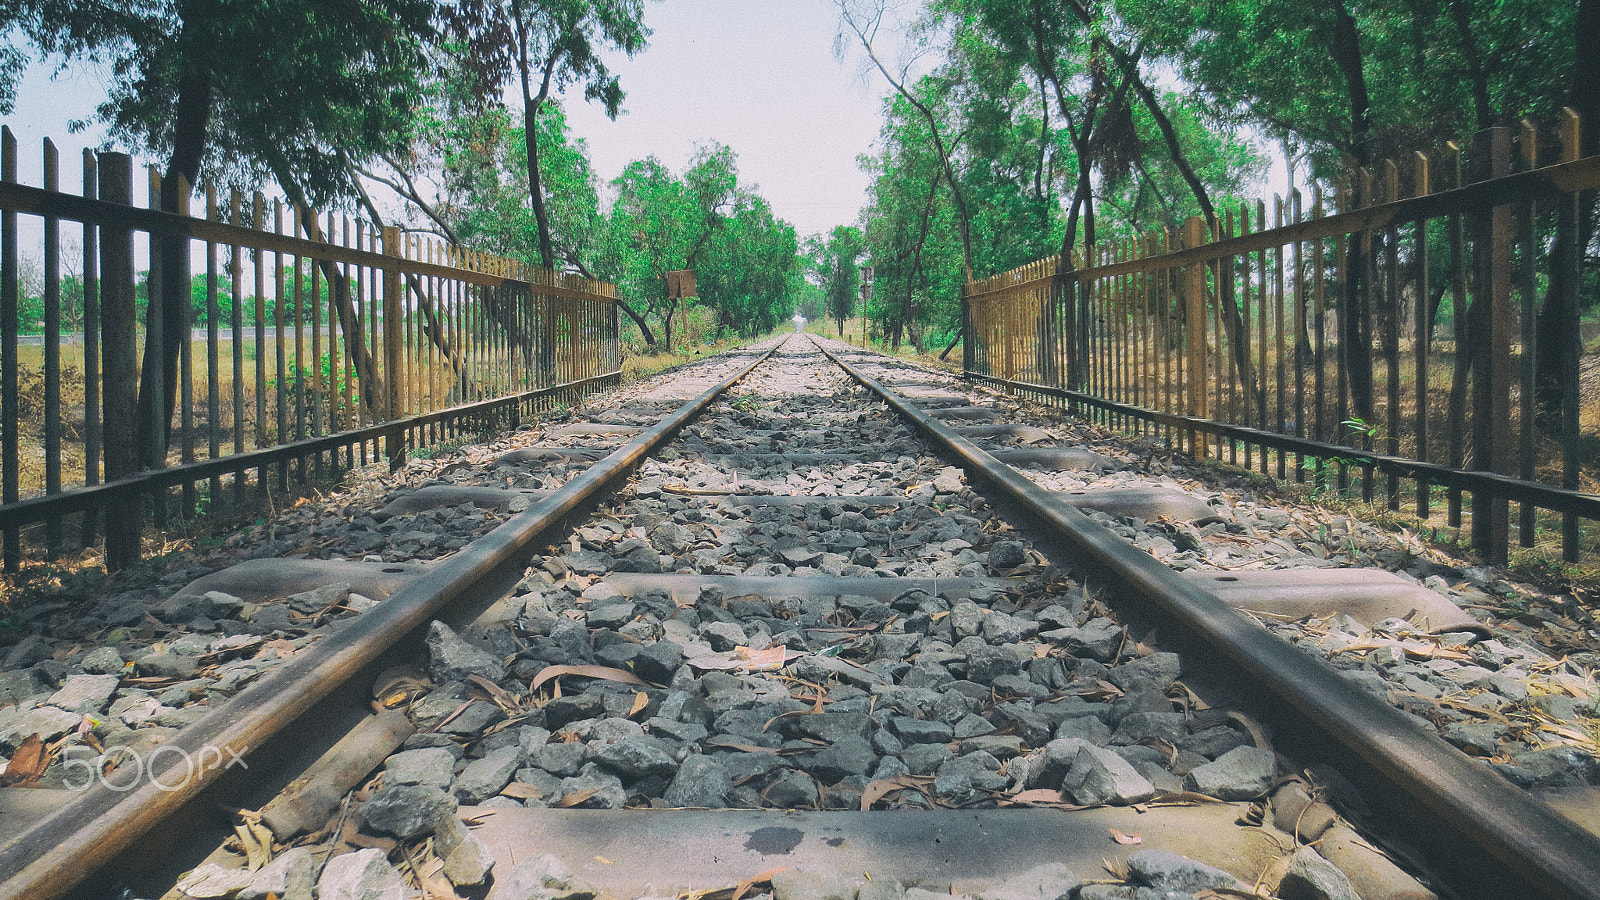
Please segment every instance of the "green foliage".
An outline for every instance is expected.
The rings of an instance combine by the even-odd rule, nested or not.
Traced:
[[[866,248],[861,230],[852,226],[836,226],[825,239],[813,239],[812,248],[813,266],[821,286],[826,312],[835,319],[839,334],[843,335],[844,322],[855,314],[861,279],[859,264]]]
[[[64,0],[42,4],[20,4],[9,20],[39,51],[104,62],[112,74],[108,100],[97,111],[116,141],[159,154],[204,161],[200,171],[211,180],[255,186],[270,172],[289,174],[314,204],[350,193],[351,185],[340,155],[361,159],[402,143],[418,92],[418,78],[436,4],[427,0],[369,0],[332,4],[311,0],[266,0],[243,4],[232,0]]]
[[[612,184],[617,194],[608,218],[608,234],[598,274],[616,280],[625,296],[661,325],[669,350],[681,301],[668,296],[665,272],[683,269],[695,269],[699,298],[688,302],[717,309],[717,328],[749,336],[769,331],[793,310],[794,271],[798,246],[793,227],[775,217],[768,202],[738,180],[737,155],[726,145],[714,143],[699,147],[682,174],[673,174],[654,156],[630,163]]]

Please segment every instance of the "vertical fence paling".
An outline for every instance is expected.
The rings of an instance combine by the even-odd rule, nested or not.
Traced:
[[[135,417],[138,374],[135,345],[135,309],[133,232],[131,227],[101,224],[100,235],[102,292],[101,303],[102,340],[104,467],[106,482],[114,482],[136,472]],[[105,515],[105,553],[107,568],[122,569],[138,560],[142,517],[138,495],[127,492],[116,515]],[[100,154],[99,165],[99,196],[107,202],[132,206],[132,160],[125,154]]]
[[[245,502],[250,472],[268,502],[300,479],[369,460],[368,442],[394,463],[403,462],[406,443],[480,433],[494,422],[518,422],[524,408],[549,403],[539,390],[617,373],[619,320],[614,287],[294,208],[261,197],[204,190],[204,212],[190,219],[188,186],[146,169],[147,205],[134,207],[132,161],[124,154],[84,152],[82,196],[61,194],[55,145],[43,141],[42,188],[19,185],[16,142],[7,128],[0,138],[0,440],[0,531],[6,570],[16,571],[25,545],[55,557],[65,548],[64,511],[82,514],[77,545],[93,543],[107,502],[116,506],[104,524],[106,565],[114,570],[138,561],[143,523],[174,513],[188,519],[202,509]],[[77,225],[82,225],[80,268],[68,260]],[[296,439],[317,442],[302,453],[282,446]],[[450,412],[474,401],[493,401],[483,410]],[[154,340],[170,324],[178,334]]]
[[[1577,242],[1578,192],[1600,187],[1600,166],[1579,158],[1577,120],[1569,111],[1556,135],[1559,151],[1545,163],[1535,128],[1487,130],[1467,145],[1356,171],[1338,189],[1332,214],[1319,188],[1306,203],[1296,190],[1267,204],[1244,204],[1210,223],[1190,219],[1181,230],[1101,244],[1071,271],[1070,292],[1048,276],[1054,257],[964,286],[965,370],[976,375],[1053,388],[1073,407],[1088,399],[1094,420],[1146,430],[1148,421],[1197,458],[1216,458],[1288,479],[1314,478],[1315,489],[1359,490],[1394,510],[1412,489],[1418,517],[1431,517],[1433,491],[1445,488],[1450,526],[1468,524],[1473,547],[1491,562],[1505,562],[1513,535],[1521,546],[1541,545],[1541,508],[1560,513],[1562,556],[1574,560],[1581,549],[1579,521],[1600,511],[1579,487],[1579,306],[1600,299],[1586,295]],[[1060,326],[1032,304],[1046,286],[1072,324]],[[1561,457],[1560,488],[1539,486],[1540,455]],[[1510,487],[1471,472],[1515,478]],[[1508,515],[1512,496],[1518,506],[1515,530]]]
[[[12,503],[18,500],[20,483],[19,430],[20,426],[18,341],[19,337],[18,218],[14,211],[6,210],[0,214],[0,502]],[[0,135],[0,181],[14,184],[17,180],[17,146],[15,137],[8,127]],[[20,558],[20,535],[16,529],[7,529],[3,536],[3,556],[6,570],[14,570]]]

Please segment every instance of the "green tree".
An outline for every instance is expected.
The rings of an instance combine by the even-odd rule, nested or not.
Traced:
[[[539,121],[545,102],[568,85],[581,83],[586,100],[599,100],[610,118],[617,116],[624,96],[618,77],[613,76],[600,53],[613,47],[631,56],[645,48],[650,31],[643,23],[643,0],[458,0],[446,11],[447,30],[463,43],[479,96],[499,96],[507,83],[515,79],[521,97],[527,191],[536,227],[540,261],[546,268],[556,268],[556,256],[540,158]]]
[[[862,231],[854,226],[836,226],[815,249],[817,269],[828,312],[835,319],[839,336],[843,336],[844,322],[853,315],[861,279],[859,264],[865,249]]]
[[[117,141],[167,156],[161,207],[177,211],[181,186],[202,179],[254,184],[270,173],[297,205],[306,206],[352,192],[343,156],[361,159],[401,143],[417,96],[418,74],[436,5],[430,0],[360,0],[335,4],[304,0],[265,0],[248,4],[227,0],[55,0],[6,7],[5,18],[42,52],[106,61],[114,77],[98,114]],[[175,406],[178,350],[190,329],[186,240],[172,240],[163,247],[163,271],[171,273],[160,303],[150,305],[149,331],[153,334],[142,370],[138,422],[147,432],[138,439],[144,465],[163,463]],[[148,434],[151,421],[164,421],[163,434]],[[377,388],[376,377],[362,379],[369,391]],[[154,417],[155,404],[164,404],[164,417]],[[364,375],[376,370],[358,359]]]

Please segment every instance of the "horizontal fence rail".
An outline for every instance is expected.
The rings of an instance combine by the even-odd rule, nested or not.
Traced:
[[[1354,171],[1332,198],[1298,193],[1092,249],[1064,270],[1056,256],[965,286],[966,373],[1072,406],[1110,424],[1157,432],[1200,458],[1218,459],[1321,491],[1350,491],[1429,520],[1441,499],[1449,526],[1469,528],[1472,547],[1494,564],[1507,561],[1513,541],[1573,561],[1600,550],[1600,539],[1580,527],[1600,517],[1600,496],[1579,490],[1584,467],[1599,467],[1600,404],[1583,401],[1583,314],[1600,303],[1594,268],[1583,264],[1600,178],[1600,156],[1580,157],[1578,120],[1569,110],[1552,135],[1531,127],[1486,130],[1464,146]]]
[[[320,215],[256,195],[206,193],[196,201],[185,183],[164,195],[160,175],[149,170],[147,207],[135,206],[133,161],[125,154],[83,152],[81,193],[61,191],[59,153],[44,140],[40,187],[19,183],[17,143],[7,127],[0,135],[0,524],[6,571],[17,571],[26,544],[52,559],[69,546],[92,546],[103,533],[107,567],[119,569],[137,560],[146,511],[157,525],[288,488],[289,482],[387,457],[392,466],[403,460],[405,447],[513,422],[537,407],[577,397],[619,377],[616,287],[450,246],[429,238],[332,214]],[[66,515],[80,519],[69,541]]]

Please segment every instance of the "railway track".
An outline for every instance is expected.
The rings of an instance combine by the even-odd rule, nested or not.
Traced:
[[[160,605],[160,618],[215,625],[207,637],[171,628],[155,656],[172,657],[185,639],[205,668],[167,672],[144,657],[93,679],[116,716],[150,700],[183,729],[136,759],[63,749],[37,801],[0,803],[0,896],[264,896],[271,876],[285,879],[274,893],[371,889],[498,897],[661,896],[718,889],[792,897],[887,893],[893,884],[977,896],[1134,897],[1133,889],[1266,891],[1307,898],[1342,879],[1363,897],[1600,896],[1600,841],[1422,723],[1241,614],[1381,626],[1405,617],[1416,630],[1373,650],[1401,654],[1419,643],[1464,660],[1483,637],[1475,622],[1417,585],[1381,572],[1310,568],[1258,575],[1207,567],[1179,574],[1129,539],[1254,538],[1223,506],[1124,476],[1079,493],[1045,487],[1122,467],[1111,457],[1070,445],[1071,425],[1018,425],[1015,403],[881,357],[800,337],[700,364],[584,420],[537,428],[535,444],[430,469],[431,481],[386,492],[377,508],[329,516],[283,558],[261,558],[193,580]]]

